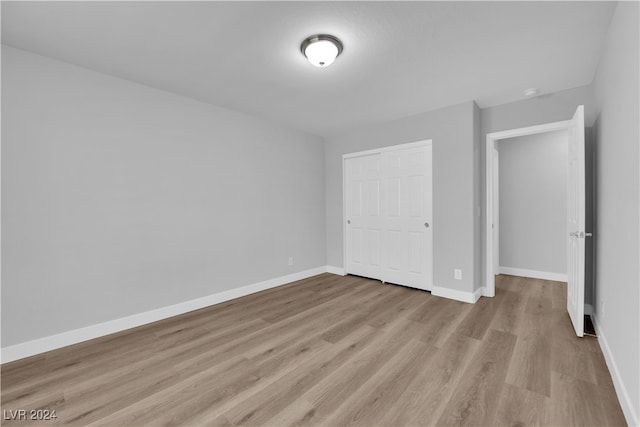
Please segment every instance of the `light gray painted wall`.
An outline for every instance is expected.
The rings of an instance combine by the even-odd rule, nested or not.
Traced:
[[[585,198],[585,218],[586,232],[594,233],[596,226],[595,215],[596,211],[595,188],[595,176],[596,172],[595,165],[595,145],[592,126],[585,129],[585,189],[586,193]],[[585,304],[593,305],[594,301],[595,277],[596,264],[595,261],[596,239],[592,238],[588,238],[585,242]]]
[[[595,118],[593,90],[591,86],[583,86],[570,89],[502,105],[481,109],[481,131],[483,135],[483,146],[484,144],[484,135],[487,133],[543,124],[570,119],[573,115],[578,105],[585,105],[585,123],[587,127],[591,127]]]
[[[327,138],[325,142],[327,237],[327,264],[343,268],[343,234],[342,155],[360,151],[428,139],[433,139],[433,196],[434,216],[433,220],[434,248],[434,285],[471,293],[476,285],[474,275],[474,238],[474,150],[474,102],[468,102],[458,105],[369,127],[350,133]],[[463,269],[463,280],[453,280],[453,268]]]
[[[254,118],[15,49],[2,46],[2,347],[177,303],[304,270],[325,265],[324,156],[322,139],[283,128]],[[294,256],[295,266],[287,266],[288,256]]]
[[[499,220],[500,227],[499,241],[499,266],[546,272],[567,274],[567,215],[567,173],[568,139],[567,131],[557,131],[506,139],[499,142]]]
[[[585,123],[587,127],[585,134],[586,142],[586,156],[588,160],[592,158],[591,128],[595,115],[593,88],[589,85],[571,89],[499,106],[481,109],[481,138],[482,148],[480,152],[481,171],[480,176],[482,193],[481,197],[482,209],[482,225],[486,221],[486,171],[485,167],[486,149],[486,135],[489,133],[567,120],[573,116],[578,105],[585,105]],[[591,164],[587,163],[586,167],[587,181],[587,228],[592,229],[593,216],[591,211],[594,209],[591,196],[593,189],[590,185],[594,172]],[[593,262],[587,262],[585,293],[585,303],[592,304]],[[481,251],[482,286],[486,275],[486,260],[485,251]],[[587,261],[593,250],[593,241],[587,239]],[[481,231],[482,248],[486,243],[486,231],[483,225]]]
[[[597,205],[595,238],[597,242],[595,304],[597,322],[608,345],[629,398],[635,420],[626,417],[630,423],[640,424],[640,283],[639,261],[640,253],[640,181],[639,145],[640,141],[639,119],[640,115],[639,100],[640,87],[639,2],[620,2],[613,17],[604,51],[594,81],[597,119],[594,128],[596,144],[596,185]],[[604,302],[605,308],[604,313],[601,306]]]

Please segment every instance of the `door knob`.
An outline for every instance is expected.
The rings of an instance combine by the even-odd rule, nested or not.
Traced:
[[[571,232],[570,231],[569,236],[573,237],[582,238],[588,237],[592,237],[592,233],[586,233],[582,231],[577,231],[575,232]]]

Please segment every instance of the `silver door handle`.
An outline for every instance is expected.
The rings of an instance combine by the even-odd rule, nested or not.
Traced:
[[[592,237],[592,233],[586,233],[582,231],[578,232],[578,231],[574,232],[570,232],[569,235],[571,237],[583,238],[588,237]]]

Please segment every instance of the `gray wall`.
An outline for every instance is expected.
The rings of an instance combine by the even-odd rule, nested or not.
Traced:
[[[595,238],[597,242],[595,304],[597,322],[607,342],[634,411],[636,419],[628,422],[640,423],[640,274],[639,270],[640,244],[640,178],[639,147],[640,143],[639,118],[640,69],[639,62],[639,2],[620,2],[612,20],[604,53],[594,80],[594,86],[596,97],[597,117],[594,129],[596,144],[596,188],[597,202]]]
[[[500,266],[545,272],[567,274],[567,172],[568,138],[567,131],[557,131],[506,139],[499,142],[499,262]]]
[[[254,118],[15,49],[2,46],[2,347],[220,292],[288,274],[325,265],[324,156],[322,139],[283,128]],[[287,266],[288,256],[294,256],[295,266]]]
[[[481,130],[484,143],[486,133],[501,131],[571,119],[578,105],[585,105],[585,123],[587,127],[591,127],[595,118],[593,88],[589,85],[557,92],[498,106],[481,109]]]
[[[327,138],[325,142],[327,237],[327,264],[343,268],[343,237],[342,158],[343,154],[428,139],[433,139],[433,178],[434,216],[433,220],[434,248],[434,285],[467,292],[472,292],[479,278],[474,276],[474,258],[480,254],[475,253],[474,236],[474,116],[475,102],[461,104],[406,118],[365,128],[354,132]],[[463,270],[463,280],[454,280],[453,271],[456,267]]]
[[[585,199],[585,224],[587,232],[594,233],[596,226],[595,215],[596,211],[595,186],[595,176],[596,172],[595,165],[595,145],[592,126],[585,129],[585,188],[586,192]],[[585,240],[585,303],[593,306],[594,302],[595,282],[595,275],[596,265],[595,260],[596,240],[592,237]]]

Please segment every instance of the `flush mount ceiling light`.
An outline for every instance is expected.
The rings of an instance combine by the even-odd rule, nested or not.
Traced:
[[[303,41],[300,48],[302,53],[309,61],[313,65],[317,67],[325,67],[331,65],[335,59],[343,50],[343,46],[340,40],[334,36],[326,34],[317,34],[308,37]]]

